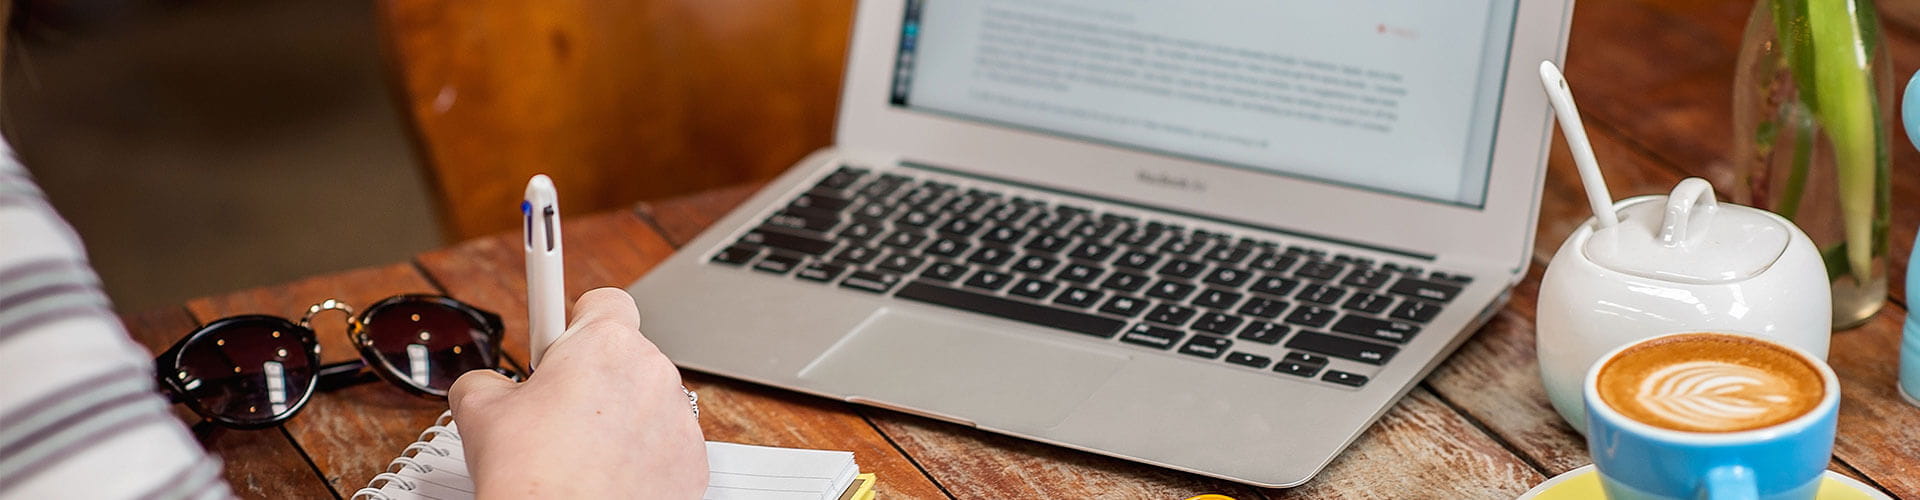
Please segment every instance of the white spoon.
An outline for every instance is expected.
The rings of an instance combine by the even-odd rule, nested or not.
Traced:
[[[1558,118],[1560,127],[1567,141],[1581,178],[1592,210],[1602,229],[1618,224],[1618,218],[1612,207],[1613,202],[1598,166],[1597,161],[1569,88],[1560,70],[1550,61],[1542,61],[1539,71],[1542,83]]]

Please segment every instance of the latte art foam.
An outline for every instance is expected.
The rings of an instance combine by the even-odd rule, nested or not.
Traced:
[[[1610,407],[1633,420],[1668,429],[1698,432],[1730,432],[1760,428],[1785,422],[1811,411],[1824,396],[1824,382],[1819,373],[1790,351],[1759,341],[1726,334],[1687,334],[1652,341],[1622,352],[1603,367],[1598,382],[1603,401]]]

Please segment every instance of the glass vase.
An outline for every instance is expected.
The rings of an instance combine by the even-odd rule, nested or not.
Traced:
[[[1734,90],[1734,163],[1741,178],[1733,194],[1737,202],[1771,210],[1791,220],[1808,235],[1820,250],[1831,284],[1834,330],[1846,329],[1863,323],[1882,307],[1887,298],[1891,182],[1889,166],[1890,120],[1894,118],[1892,69],[1872,0],[1757,0],[1750,16],[1736,67]]]

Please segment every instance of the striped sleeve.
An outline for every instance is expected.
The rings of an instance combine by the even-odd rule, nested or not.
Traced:
[[[128,337],[101,290],[77,236],[56,214],[8,146],[0,140],[0,498],[150,498],[173,499],[228,498],[233,496],[221,477],[219,461],[208,455],[170,412],[164,398],[156,392],[150,355]]]

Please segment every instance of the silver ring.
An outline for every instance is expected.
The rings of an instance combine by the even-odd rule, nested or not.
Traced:
[[[683,392],[688,396],[691,409],[694,416],[697,420],[700,414],[700,409],[698,405],[698,396],[696,392],[686,389],[683,384],[682,388]]]

